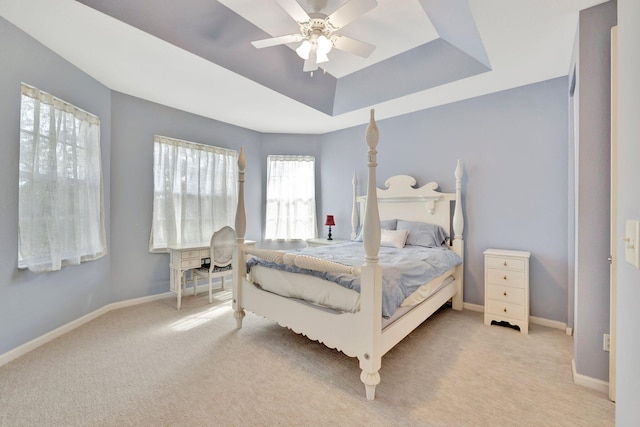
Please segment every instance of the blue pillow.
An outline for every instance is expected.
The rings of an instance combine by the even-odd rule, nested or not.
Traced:
[[[449,237],[445,230],[439,225],[412,221],[398,220],[397,225],[398,230],[406,229],[408,233],[406,244],[409,245],[429,247],[439,247],[446,243],[446,242]]]
[[[398,220],[396,219],[390,219],[388,220],[382,220],[380,221],[380,225],[381,229],[392,230],[396,230]],[[355,241],[360,242],[364,241],[363,240],[362,236],[363,228],[361,225],[354,240]]]

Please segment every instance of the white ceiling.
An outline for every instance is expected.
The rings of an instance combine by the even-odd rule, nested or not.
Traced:
[[[567,75],[569,67],[579,10],[601,3],[606,0],[469,0],[469,5],[492,67],[491,71],[332,117],[254,82],[189,52],[73,0],[0,0],[0,15],[111,89],[196,114],[266,133],[324,133],[365,123],[368,119],[368,108],[375,108],[378,120],[532,83]],[[378,7],[345,27],[342,33],[375,45],[377,49],[369,61],[377,62],[431,40],[435,31],[417,0],[378,0]],[[295,32],[298,26],[271,0],[219,0],[225,5],[266,32],[275,36]],[[329,73],[339,77],[369,65],[358,58],[332,50]],[[331,11],[341,4],[341,0],[330,0],[326,10]]]

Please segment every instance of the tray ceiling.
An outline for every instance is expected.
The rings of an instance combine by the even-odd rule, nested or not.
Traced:
[[[378,0],[378,6],[345,27],[340,33],[374,44],[377,48],[368,60],[333,49],[325,73],[318,69],[312,77],[302,71],[302,60],[294,52],[295,45],[256,49],[249,43],[253,40],[296,32],[298,25],[272,0],[109,0],[0,0],[0,15],[113,90],[257,131],[271,133],[322,133],[366,123],[369,108],[375,108],[378,120],[486,94],[568,75],[579,10],[604,2],[596,0]],[[327,0],[326,12],[338,9],[344,0]]]

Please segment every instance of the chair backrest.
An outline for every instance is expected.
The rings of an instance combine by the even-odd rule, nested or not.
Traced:
[[[210,246],[211,266],[226,266],[231,262],[234,246],[236,242],[236,234],[233,228],[229,226],[225,226],[213,233],[211,240]]]

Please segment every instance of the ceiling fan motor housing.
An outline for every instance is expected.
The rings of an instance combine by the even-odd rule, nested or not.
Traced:
[[[300,24],[300,30],[303,36],[307,38],[316,38],[321,35],[325,35],[328,39],[332,33],[338,29],[331,24],[326,15],[320,14],[312,14],[315,15],[321,15],[321,17],[313,17],[308,21]]]

